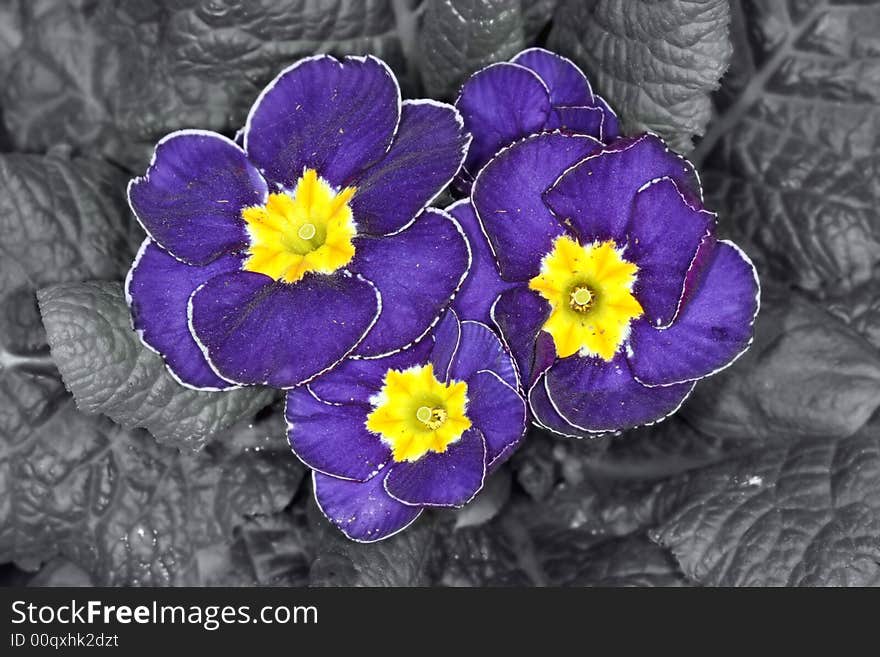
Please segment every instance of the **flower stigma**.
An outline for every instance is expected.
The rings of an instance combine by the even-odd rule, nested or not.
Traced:
[[[540,273],[529,281],[529,287],[539,293],[551,305],[551,312],[542,329],[552,336],[558,356],[562,358],[579,353],[583,356],[596,356],[608,361],[612,360],[628,336],[630,322],[643,314],[642,307],[632,294],[633,285],[637,279],[638,267],[625,259],[613,241],[596,242],[584,246],[567,236],[561,236],[555,241],[552,249],[542,260]]]
[[[374,410],[368,415],[366,425],[368,430],[379,435],[382,441],[392,449],[392,456],[395,461],[416,461],[430,452],[443,453],[472,425],[466,414],[467,400],[467,383],[460,381],[441,382],[434,375],[433,366],[429,364],[401,371],[391,369],[386,372],[382,389],[373,400]]]
[[[351,186],[337,191],[313,169],[306,169],[291,192],[271,193],[265,205],[245,208],[242,212],[250,242],[243,269],[263,274],[287,283],[294,283],[310,272],[330,274],[349,263],[356,252],[353,242],[356,232],[350,202],[357,190]]]

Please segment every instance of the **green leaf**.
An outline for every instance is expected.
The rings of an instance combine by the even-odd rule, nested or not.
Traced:
[[[38,298],[52,353],[66,386],[73,394],[79,409],[88,413],[103,413],[127,428],[145,427],[162,443],[198,450],[213,434],[254,413],[271,402],[274,394],[269,388],[250,387],[221,392],[202,392],[182,387],[169,373],[161,357],[143,345],[131,327],[130,314],[119,283],[101,282],[86,282],[55,285],[39,291]]]
[[[172,0],[161,0],[144,3],[96,3],[85,11],[76,3],[16,3],[16,40],[0,69],[8,70],[0,94],[6,121],[18,149],[44,149],[60,141],[95,150],[140,169],[151,149],[131,150],[132,143],[151,143],[171,130],[189,127],[231,132],[243,125],[247,110],[264,84],[297,59],[319,52],[377,54],[396,66],[401,62],[400,40],[396,34],[391,0],[339,0],[331,3],[294,0],[265,0],[221,6]]]
[[[471,74],[489,64],[508,59],[524,48],[525,32],[521,0],[437,0],[428,3],[424,14],[420,38],[421,50],[420,67],[425,88],[429,96],[448,99],[454,98],[460,86]]]
[[[751,442],[778,442],[803,437],[845,437],[857,432],[880,406],[880,353],[862,337],[825,310],[790,292],[765,290],[762,309],[757,319],[754,342],[746,354],[725,371],[698,383],[680,414],[699,431],[712,436]]]
[[[880,584],[880,424],[874,422],[853,437],[837,441],[826,438],[810,438],[732,459],[670,483],[663,497],[673,514],[654,534],[655,540],[672,550],[686,575],[701,584],[713,586],[864,586]]]
[[[688,153],[692,147],[692,137],[703,134],[712,112],[709,94],[717,88],[730,60],[732,49],[728,35],[729,11],[728,0],[562,0],[556,12],[549,40],[550,47],[571,58],[583,67],[597,92],[605,98],[621,118],[626,132],[655,131],[677,150]]]
[[[4,445],[0,463],[0,561],[43,561],[59,555],[89,574],[96,585],[197,585],[214,573],[217,550],[231,543],[236,529],[249,518],[277,513],[288,504],[303,477],[303,468],[287,448],[280,415],[268,417],[263,425],[242,424],[230,432],[272,436],[272,448],[241,450],[228,447],[239,442],[234,436],[220,435],[204,450],[193,455],[160,445],[144,431],[127,431],[103,417],[83,416],[69,401],[56,409],[15,446]]]
[[[702,169],[709,207],[719,211],[721,223],[736,240],[747,243],[763,278],[774,278],[821,296],[836,296],[870,281],[880,258],[880,222],[877,215],[880,196],[880,84],[880,60],[877,56],[880,7],[875,3],[770,3],[734,2],[739,50],[717,99],[719,115],[693,154]]]

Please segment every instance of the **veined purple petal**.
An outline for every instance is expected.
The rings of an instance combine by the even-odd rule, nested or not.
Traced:
[[[285,408],[288,440],[293,451],[300,460],[310,468],[331,476],[361,481],[365,481],[376,475],[391,458],[391,451],[378,437],[366,429],[366,417],[373,408],[367,403],[328,404],[313,397],[304,386],[288,391]]]
[[[658,329],[643,322],[634,322],[630,339],[632,351],[629,361],[636,378],[645,385],[668,386],[705,377],[727,366],[746,350],[751,341],[753,324],[759,308],[759,284],[754,267],[747,257],[732,243],[721,241],[716,246],[712,256],[692,296],[687,300],[674,323],[668,328]]]
[[[664,387],[646,387],[635,380],[625,355],[621,352],[611,362],[596,358],[574,356],[557,361],[546,373],[546,392],[557,414],[584,433],[619,431],[658,421],[675,412],[690,393],[694,384],[686,383]]]
[[[469,382],[476,373],[483,370],[488,370],[498,375],[500,379],[516,390],[520,385],[512,358],[496,334],[485,324],[472,321],[462,321],[460,339],[449,369],[449,379]]]
[[[548,130],[560,130],[564,132],[589,135],[594,136],[601,141],[605,116],[604,112],[600,107],[580,106],[555,106],[552,110],[547,126]]]
[[[186,130],[169,134],[157,144],[153,158],[145,176],[132,180],[128,188],[128,197],[132,210],[149,236],[172,255],[191,264],[204,265],[224,254],[240,249],[247,244],[247,236],[241,214],[243,208],[264,203],[268,193],[266,183],[240,147],[222,135],[206,131]]]
[[[620,128],[618,116],[605,100],[600,96],[595,96],[596,104],[602,109],[604,116],[600,138],[604,143],[608,143],[616,139],[620,136]]]
[[[657,178],[668,177],[675,181],[684,192],[698,186],[692,166],[680,156],[669,150],[659,138],[649,133],[636,138],[619,140],[611,147],[585,159],[568,169],[544,194],[545,201],[560,221],[569,222],[582,243],[607,240],[624,241],[626,228],[635,195],[644,184]]]
[[[541,342],[539,338],[544,325],[551,311],[549,304],[535,292],[523,285],[502,293],[494,303],[492,311],[493,322],[500,332],[506,345],[510,349],[518,368],[523,387],[527,390],[542,371],[551,364],[556,352],[554,347],[548,362],[538,362],[537,348]],[[550,339],[552,348],[552,338],[546,334]]]
[[[480,431],[472,428],[463,433],[460,439],[450,445],[444,453],[429,452],[416,461],[395,463],[385,478],[385,489],[387,493],[404,504],[417,506],[460,507],[470,501],[482,487],[486,470],[486,444]]]
[[[447,208],[448,212],[458,220],[464,231],[471,248],[471,266],[467,276],[453,302],[452,307],[462,319],[469,319],[487,323],[491,321],[490,312],[491,304],[498,294],[516,284],[502,280],[489,243],[482,230],[472,205],[468,199],[464,199]]]
[[[545,375],[541,373],[528,391],[528,404],[532,419],[534,424],[560,436],[574,438],[581,438],[600,435],[599,433],[593,434],[584,431],[574,426],[563,418],[556,410],[547,395]]]
[[[530,48],[519,53],[511,62],[527,67],[538,74],[548,87],[550,94],[551,102],[554,106],[561,105],[592,105],[594,101],[592,90],[586,77],[580,69],[570,59],[541,48]]]
[[[537,74],[524,66],[508,63],[497,63],[489,66],[471,76],[464,84],[455,104],[464,117],[465,127],[474,137],[465,162],[465,168],[473,176],[501,148],[518,139],[542,130],[550,114],[551,103],[547,87]]]
[[[221,256],[206,266],[191,266],[178,261],[147,238],[142,245],[126,279],[126,296],[131,310],[133,326],[148,347],[163,357],[170,371],[182,384],[196,389],[219,390],[235,386],[217,376],[210,367],[188,328],[187,303],[193,291],[216,275],[238,270],[242,259],[235,255]]]
[[[472,423],[484,436],[487,451],[486,458],[488,467],[496,465],[513,452],[524,436],[526,425],[526,405],[516,388],[492,371],[482,370],[468,378],[468,401],[467,414]]]
[[[475,180],[471,197],[478,217],[489,239],[503,278],[512,281],[526,281],[538,274],[542,257],[550,251],[554,240],[564,232],[564,228],[544,204],[541,194],[565,169],[601,148],[600,142],[588,136],[578,136],[555,133],[544,133],[527,138],[501,151],[483,169]]]
[[[689,206],[671,179],[663,178],[645,186],[636,195],[627,232],[626,258],[639,267],[634,293],[645,312],[644,318],[654,327],[667,326],[674,319],[683,296],[686,278],[701,244],[714,230],[715,214]]]
[[[288,388],[308,381],[341,361],[357,346],[375,322],[381,306],[381,298],[374,285],[362,278],[343,272],[332,275],[309,275],[295,284],[281,283],[259,273],[241,271],[215,276],[195,292],[190,299],[190,329],[213,368],[225,378],[243,384],[265,384],[280,388]]]
[[[356,252],[350,268],[375,284],[382,294],[383,311],[377,323],[356,350],[356,355],[374,357],[396,351],[423,337],[452,300],[453,296],[463,281],[470,265],[470,253],[466,238],[455,220],[443,211],[428,207],[412,225],[402,232],[386,237],[360,237],[355,240]]]
[[[406,349],[386,357],[373,359],[348,358],[327,373],[320,376],[310,382],[307,387],[320,399],[331,404],[366,402],[382,388],[385,375],[389,369],[403,370],[413,366],[423,364],[427,361],[433,345],[430,340],[423,340]]]
[[[358,542],[369,543],[387,538],[409,526],[421,514],[421,508],[403,504],[387,494],[383,485],[385,476],[376,476],[363,483],[339,479],[313,472],[313,482],[315,498],[319,508],[326,518],[349,538]]]
[[[350,204],[360,232],[375,235],[387,234],[403,228],[450,183],[464,161],[470,139],[463,127],[463,119],[454,107],[431,100],[408,100],[403,102],[400,125],[391,148],[381,161],[368,169],[352,184],[358,189]]]
[[[455,311],[450,308],[441,318],[433,333],[434,342],[430,358],[436,378],[443,381],[448,380],[452,361],[459,347],[461,336],[461,323]]]
[[[400,92],[394,75],[382,61],[374,57],[348,57],[338,60],[328,55],[318,55],[299,61],[284,71],[265,88],[250,111],[245,128],[245,149],[249,157],[264,173],[269,180],[285,187],[292,187],[306,168],[315,169],[320,176],[339,187],[350,184],[360,172],[380,161],[391,145],[400,116]]]

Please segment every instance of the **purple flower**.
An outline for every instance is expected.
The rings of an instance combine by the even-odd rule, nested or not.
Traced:
[[[753,264],[735,244],[715,237],[715,215],[703,209],[700,182],[690,162],[670,151],[658,137],[649,134],[619,140],[608,146],[589,136],[546,133],[531,136],[499,152],[476,176],[470,200],[452,207],[474,240],[484,233],[489,242],[474,246],[473,276],[483,277],[485,289],[497,293],[494,299],[485,298],[481,309],[476,291],[465,289],[473,316],[491,305],[491,317],[514,355],[535,423],[557,433],[578,436],[617,431],[657,421],[676,411],[699,379],[725,368],[748,348],[759,303],[759,284]]]
[[[216,133],[189,130],[173,133],[160,141],[146,175],[130,182],[129,203],[148,235],[125,282],[134,324],[146,345],[162,355],[172,372],[184,385],[201,389],[224,389],[235,385],[264,384],[285,388],[307,382],[351,355],[375,357],[394,352],[424,336],[451,300],[469,266],[469,249],[460,227],[447,213],[426,207],[450,181],[462,163],[469,139],[455,108],[428,100],[402,101],[396,79],[385,64],[374,57],[335,58],[323,55],[301,60],[281,73],[257,98],[241,134],[241,146]]]
[[[433,340],[424,340],[399,353],[379,359],[350,359],[326,375],[288,392],[286,407],[289,440],[295,454],[314,471],[314,492],[319,506],[327,518],[352,540],[367,542],[382,540],[411,524],[425,507],[459,507],[470,501],[483,486],[485,475],[509,456],[522,439],[526,425],[526,406],[518,391],[519,384],[512,359],[492,330],[480,322],[461,321],[450,310],[436,329]]]
[[[531,48],[520,53],[509,62],[492,64],[474,74],[465,82],[455,103],[464,118],[466,129],[474,135],[463,168],[456,180],[456,186],[463,192],[467,192],[475,176],[498,150],[520,139],[539,132],[558,130],[570,133],[589,135],[607,143],[620,135],[617,116],[605,101],[593,92],[585,75],[575,64],[565,57],[540,48]]]

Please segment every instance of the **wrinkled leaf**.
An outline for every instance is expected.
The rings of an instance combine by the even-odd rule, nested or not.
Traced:
[[[788,282],[819,295],[837,295],[869,280],[880,257],[880,87],[880,6],[875,3],[759,3],[744,1],[734,3],[742,37],[737,44],[738,52],[718,100],[720,114],[693,155],[703,172],[709,207],[719,211],[724,228],[741,242],[750,242],[762,277]]]
[[[368,544],[355,543],[345,538],[323,518],[317,520],[323,535],[317,545],[317,555],[311,567],[309,585],[325,587],[382,587],[423,586],[428,584],[428,569],[430,556],[436,540],[435,517],[424,514],[416,522],[404,531],[379,542]]]
[[[572,550],[570,557],[564,561],[546,565],[552,571],[559,568],[566,577],[558,581],[558,585],[585,587],[662,587],[689,586],[687,581],[670,552],[650,541],[648,537],[639,533],[609,540],[583,551]],[[572,540],[576,546],[577,537],[573,535]]]
[[[258,0],[254,2],[203,3],[160,0],[146,3],[96,3],[86,12],[72,2],[17,3],[17,44],[2,67],[8,71],[0,96],[10,133],[19,149],[40,149],[61,141],[101,152],[140,168],[148,151],[132,152],[131,143],[150,142],[175,129],[193,127],[231,132],[242,125],[246,112],[262,86],[281,70],[301,57],[321,52],[348,53],[374,53],[396,64],[401,58],[390,0],[342,0],[331,3],[290,0]]]
[[[796,295],[766,292],[757,322],[754,342],[746,354],[726,370],[699,383],[680,413],[697,429],[709,435],[747,441],[774,442],[800,437],[845,437],[861,428],[880,405],[880,353],[863,338],[828,312]]]
[[[59,284],[39,291],[38,295],[42,314],[53,356],[67,387],[73,394],[79,409],[88,413],[103,413],[127,428],[145,427],[161,442],[198,450],[211,435],[254,413],[271,402],[274,392],[263,387],[249,387],[221,392],[205,392],[188,389],[176,382],[159,356],[144,346],[131,327],[130,315],[119,283],[101,282]]]
[[[125,430],[105,418],[81,415],[70,400],[41,422],[14,449],[4,448],[0,464],[0,561],[18,560],[41,561],[60,555],[91,575],[96,585],[195,585],[203,582],[203,574],[212,572],[217,546],[231,543],[235,529],[250,517],[275,513],[284,508],[295,493],[304,472],[287,447],[280,419],[275,416],[265,430],[274,437],[275,448],[243,451],[226,447],[235,441],[220,436],[202,452],[188,455],[158,444],[146,432]],[[245,425],[234,430],[253,432],[253,428]]]
[[[665,494],[674,502],[675,513],[653,534],[657,541],[672,550],[686,575],[701,584],[719,586],[863,586],[880,584],[880,424],[873,422],[855,436],[837,441],[826,438],[803,439],[786,446],[761,450],[702,470],[670,484]]]
[[[729,0],[562,0],[555,15],[549,43],[552,48],[572,58],[584,68],[597,91],[607,100],[621,118],[626,132],[654,131],[669,142],[672,147],[682,152],[691,151],[693,136],[703,134],[712,112],[709,94],[717,88],[730,60],[732,48],[729,38]]]
[[[433,97],[454,99],[461,84],[474,72],[491,63],[507,60],[523,49],[525,42],[525,28],[521,0],[437,0],[428,3],[424,14],[420,39],[421,44],[420,67],[426,92]]]

